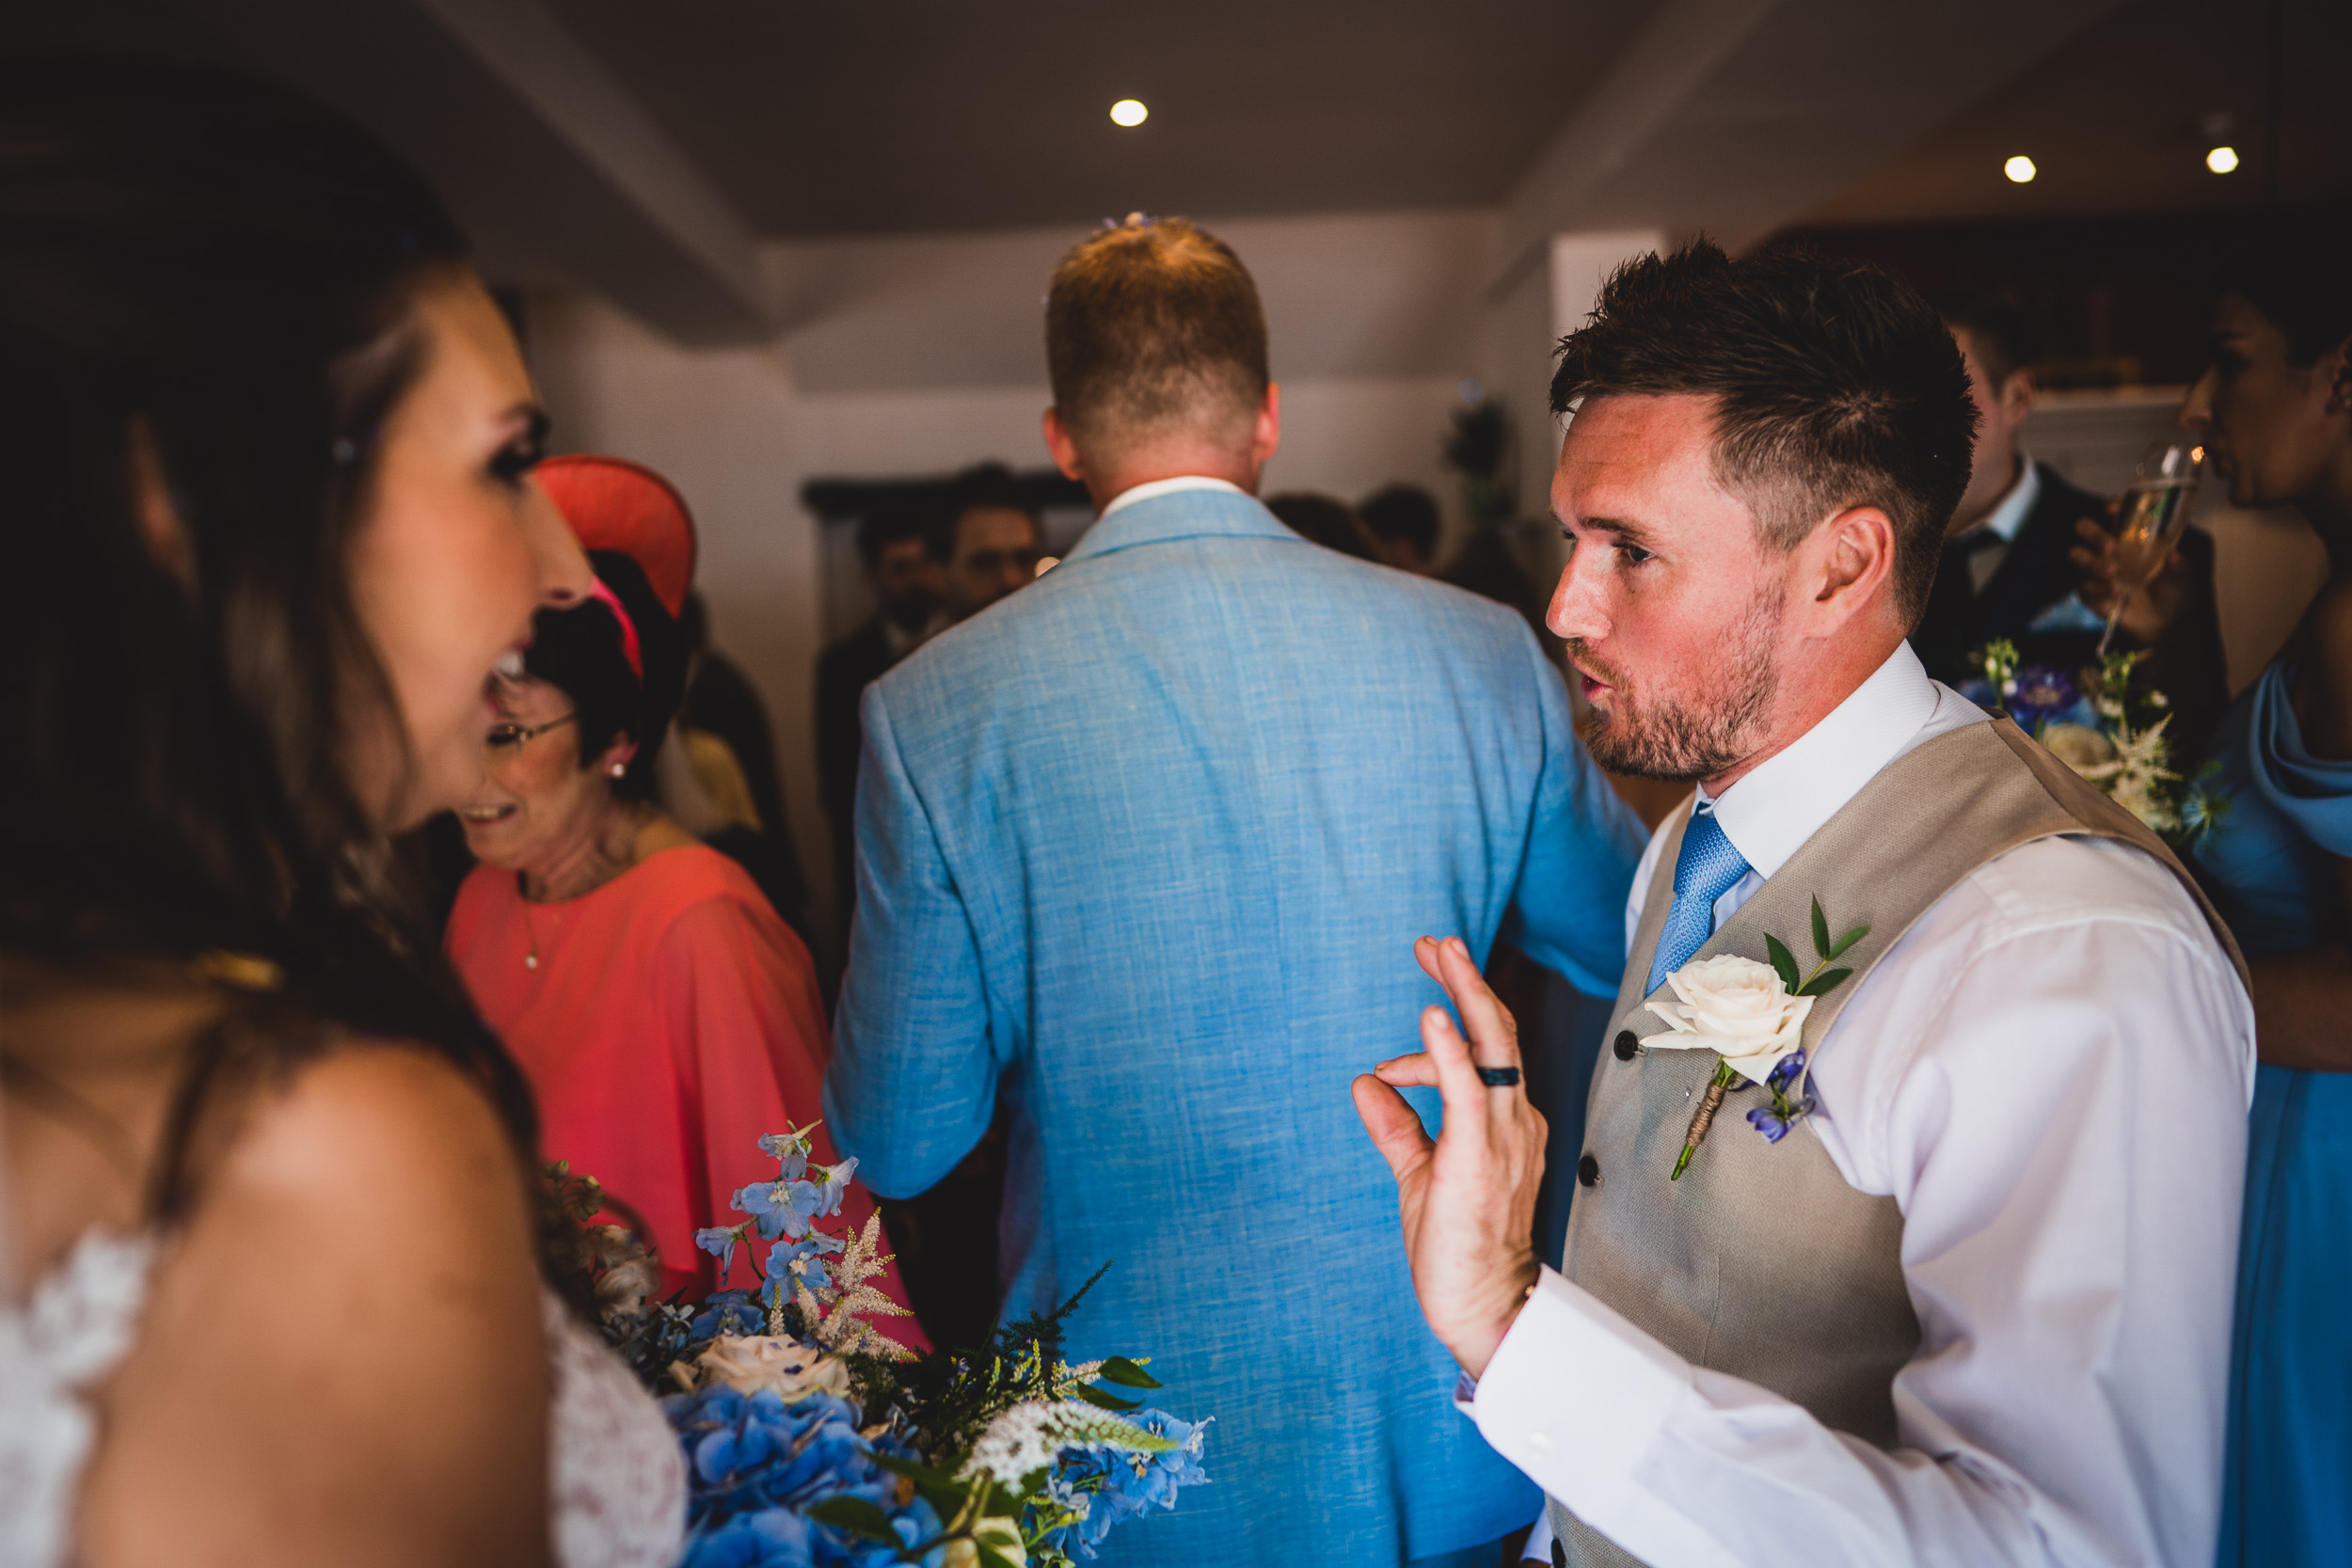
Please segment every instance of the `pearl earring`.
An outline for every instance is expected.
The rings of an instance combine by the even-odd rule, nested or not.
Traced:
[[[623,778],[626,773],[626,765],[621,763],[615,763],[611,766],[610,772],[612,777],[617,779]]]

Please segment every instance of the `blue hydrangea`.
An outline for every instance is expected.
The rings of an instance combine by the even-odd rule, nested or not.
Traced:
[[[748,1395],[719,1386],[663,1402],[687,1458],[690,1481],[688,1568],[876,1568],[898,1560],[897,1549],[809,1519],[809,1507],[841,1496],[860,1498],[882,1512],[902,1544],[911,1545],[938,1534],[939,1519],[909,1485],[872,1461],[877,1445],[858,1433],[854,1407],[833,1395],[812,1394],[788,1404],[772,1390]],[[906,1446],[885,1438],[878,1446],[897,1457],[914,1457]]]

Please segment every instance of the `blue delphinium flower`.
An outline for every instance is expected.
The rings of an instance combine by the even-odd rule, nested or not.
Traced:
[[[1048,1535],[1047,1544],[1066,1554],[1093,1558],[1100,1543],[1114,1525],[1154,1509],[1174,1509],[1178,1488],[1209,1481],[1200,1462],[1208,1420],[1187,1423],[1156,1409],[1145,1409],[1130,1418],[1137,1426],[1178,1446],[1169,1451],[1151,1455],[1103,1448],[1064,1449],[1047,1482],[1047,1497],[1079,1517]]]
[[[1746,1117],[1770,1143],[1778,1143],[1797,1122],[1817,1109],[1817,1098],[1808,1091],[1798,1097],[1793,1094],[1804,1082],[1806,1053],[1802,1047],[1782,1059],[1768,1076],[1765,1086],[1771,1098],[1771,1104],[1749,1110]]]
[[[719,1277],[723,1285],[731,1272],[733,1255],[737,1245],[742,1241],[747,1226],[711,1227],[697,1230],[692,1237],[696,1247],[721,1259]]]
[[[767,1134],[758,1139],[758,1148],[779,1161],[781,1178],[786,1180],[797,1180],[803,1176],[813,1149],[813,1143],[809,1135],[816,1124],[812,1123],[809,1127],[792,1130],[781,1134]]]
[[[735,1193],[730,1206],[754,1217],[752,1223],[762,1238],[772,1242],[781,1238],[798,1239],[807,1233],[810,1221],[821,1203],[817,1184],[805,1180],[781,1180],[749,1185]]]
[[[751,1303],[752,1292],[743,1289],[715,1292],[705,1304],[702,1311],[694,1317],[691,1326],[694,1340],[707,1340],[722,1335],[747,1336],[764,1333],[764,1317],[758,1308]]]
[[[766,1265],[767,1281],[761,1295],[772,1306],[780,1306],[789,1295],[794,1283],[806,1284],[812,1289],[823,1289],[831,1284],[829,1273],[822,1259],[825,1256],[842,1254],[846,1244],[838,1238],[813,1230],[799,1241],[776,1245],[770,1252]]]

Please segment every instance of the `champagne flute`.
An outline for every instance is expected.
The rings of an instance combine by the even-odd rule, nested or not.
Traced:
[[[2190,436],[2160,438],[2148,444],[2136,468],[2136,477],[2122,498],[2113,561],[2118,593],[2097,648],[2097,657],[2106,657],[2122,613],[2134,593],[2144,590],[2161,572],[2174,549],[2191,514],[2205,454],[2201,443]]]

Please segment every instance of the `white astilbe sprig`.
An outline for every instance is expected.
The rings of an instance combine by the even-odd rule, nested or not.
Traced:
[[[889,1360],[911,1360],[912,1353],[865,1321],[867,1316],[911,1316],[909,1310],[866,1282],[883,1274],[892,1255],[882,1252],[880,1215],[870,1215],[861,1234],[850,1239],[829,1270],[832,1284],[815,1291],[796,1279],[795,1301],[814,1340],[835,1354],[863,1354]]]
[[[1177,1445],[1142,1429],[1118,1414],[1077,1401],[1025,1402],[999,1414],[986,1426],[959,1474],[964,1479],[982,1474],[1009,1488],[1018,1488],[1027,1475],[1051,1466],[1063,1449],[1072,1447],[1106,1448],[1124,1452],[1157,1453],[1171,1451]]]

